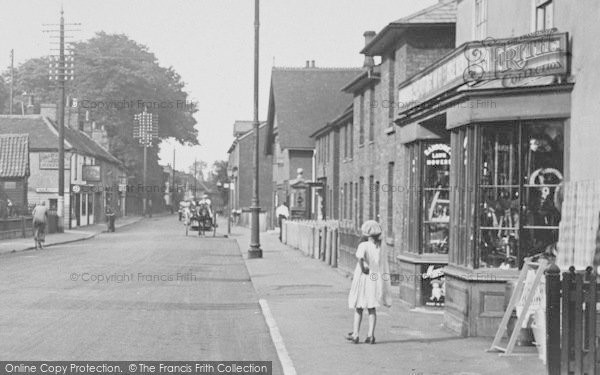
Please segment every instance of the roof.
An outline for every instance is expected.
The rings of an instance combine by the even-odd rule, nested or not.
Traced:
[[[332,120],[325,125],[314,132],[311,135],[312,138],[318,138],[344,123],[349,120],[353,118],[353,103],[351,103],[345,110]]]
[[[40,115],[26,115],[22,116],[6,115],[0,115],[0,134],[29,134],[29,149],[33,151],[52,151],[58,149],[58,132],[56,124],[47,118]],[[122,164],[120,160],[116,158],[92,139],[85,133],[81,131],[67,127],[65,127],[65,151],[76,151],[83,154],[104,160],[111,163],[118,164]]]
[[[0,136],[0,178],[20,178],[29,176],[29,138],[27,134],[5,134]]]
[[[456,23],[456,12],[457,8],[456,4],[456,0],[440,0],[438,3],[405,17],[399,19],[393,22],[394,24],[435,23]]]
[[[268,128],[268,138],[266,142],[267,153],[271,153],[274,134],[278,134],[281,149],[314,149],[314,140],[309,136],[325,123],[346,108],[348,102],[352,100],[352,95],[342,92],[341,87],[354,78],[361,72],[363,68],[286,68],[274,67],[272,71],[267,124]],[[277,125],[275,129],[275,118]]]
[[[393,41],[400,37],[407,29],[423,27],[429,29],[443,27],[449,27],[454,28],[457,20],[457,0],[440,0],[438,3],[405,17],[399,19],[389,24],[380,31],[361,51],[361,53],[372,56],[381,55],[389,46],[393,45]]]
[[[240,136],[240,135],[244,134],[253,129],[253,121],[249,121],[239,120],[234,122],[233,131],[233,136],[236,137]]]
[[[58,132],[53,126],[40,115],[26,115],[22,116],[14,115],[0,115],[0,134],[29,134],[29,148],[32,150],[50,150],[57,149],[58,145]],[[65,144],[65,149],[69,149],[73,146],[67,141]]]

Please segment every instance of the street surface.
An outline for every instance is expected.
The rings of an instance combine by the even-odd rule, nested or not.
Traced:
[[[51,247],[41,251],[28,251],[0,256],[0,356],[5,359],[59,360],[273,360],[274,375],[282,371],[271,338],[241,253],[235,240],[223,238],[199,238],[193,235],[185,237],[184,228],[175,216],[163,216],[145,220],[112,233],[104,233],[90,240]]]

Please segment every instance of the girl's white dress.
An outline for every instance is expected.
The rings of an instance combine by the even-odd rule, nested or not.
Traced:
[[[369,269],[369,275],[363,274],[358,260],[354,273],[350,291],[348,298],[348,304],[350,309],[359,308],[376,308],[382,306],[391,307],[391,283],[390,278],[389,265],[386,252],[382,248],[377,246],[373,242],[367,241],[361,243],[358,247],[356,254],[357,260],[364,259],[365,264]]]

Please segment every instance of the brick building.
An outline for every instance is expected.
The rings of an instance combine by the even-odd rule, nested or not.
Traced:
[[[313,135],[317,138],[317,177],[332,181],[329,202],[324,211],[332,218],[339,218],[343,226],[357,231],[363,221],[370,219],[379,220],[384,230],[384,245],[387,249],[393,276],[421,274],[423,268],[447,262],[447,249],[441,253],[424,248],[419,234],[409,230],[409,222],[418,220],[409,209],[419,201],[417,197],[412,196],[406,179],[412,162],[410,149],[403,145],[394,123],[398,110],[404,103],[399,102],[397,96],[397,85],[431,64],[454,48],[456,5],[453,1],[441,1],[435,5],[391,23],[377,33],[371,31],[365,32],[365,46],[361,52],[366,56],[362,71],[343,84],[342,90],[354,98],[349,111],[339,112],[337,117]],[[430,290],[422,286],[420,278],[412,277],[409,282],[400,282],[401,298],[412,305],[422,305],[429,296]],[[434,132],[425,135],[432,141],[440,137]],[[339,164],[339,177],[335,176],[336,163]],[[375,64],[375,58],[380,59],[380,63]]]

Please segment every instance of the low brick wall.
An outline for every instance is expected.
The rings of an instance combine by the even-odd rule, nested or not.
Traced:
[[[4,219],[0,220],[0,240],[4,240],[8,239],[19,238],[31,237],[33,235],[32,222],[31,217],[21,216],[23,217],[16,218]]]

